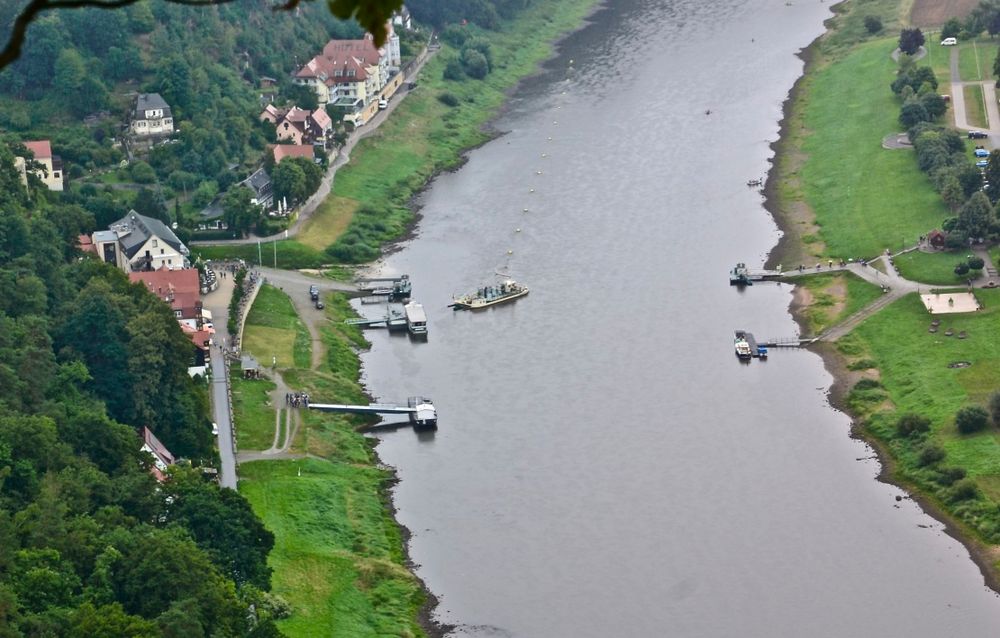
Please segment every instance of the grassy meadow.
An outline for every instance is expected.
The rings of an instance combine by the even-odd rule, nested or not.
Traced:
[[[789,278],[789,281],[808,290],[811,303],[802,311],[807,323],[808,335],[818,335],[828,328],[844,320],[874,301],[883,294],[880,288],[849,273],[830,273],[826,274],[808,275]]]

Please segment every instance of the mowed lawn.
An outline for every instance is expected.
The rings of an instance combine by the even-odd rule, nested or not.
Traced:
[[[988,128],[987,121],[986,106],[984,100],[984,94],[981,86],[977,85],[963,85],[963,90],[967,120],[970,126],[981,128]]]
[[[966,261],[967,256],[966,252],[943,252],[927,253],[915,251],[894,258],[894,262],[901,276],[910,280],[928,284],[947,286],[965,285],[968,278],[977,276],[972,272],[964,276],[959,276],[954,273],[954,267],[960,262]]]
[[[959,47],[959,73],[962,81],[973,81],[990,80],[993,76],[993,65],[997,52],[997,43],[987,38],[982,38],[962,43]]]
[[[275,409],[270,400],[269,393],[275,389],[275,384],[265,379],[248,380],[242,379],[242,372],[238,366],[233,366],[231,373],[231,388],[234,413],[240,416],[236,422],[238,449],[243,450],[263,450],[272,446],[275,427]]]
[[[846,57],[815,72],[806,88],[804,122],[807,131],[803,144],[807,159],[801,172],[806,199],[813,211],[829,256],[836,258],[859,258],[876,256],[887,248],[895,249],[916,243],[918,237],[939,225],[949,214],[927,177],[919,170],[912,151],[882,149],[881,138],[901,129],[898,119],[900,104],[889,88],[897,66],[889,55],[896,45],[896,39],[884,39],[861,45]]]
[[[995,338],[1000,331],[1000,290],[976,290],[976,296],[986,308],[976,313],[930,316],[916,294],[909,295],[873,316],[856,329],[855,334],[865,343],[881,374],[881,380],[897,409],[896,415],[908,412],[920,414],[932,419],[933,437],[947,450],[947,464],[965,468],[971,477],[982,480],[985,487],[1000,474],[1000,433],[994,428],[969,436],[959,435],[954,426],[954,415],[958,409],[971,403],[985,405],[991,393],[1000,389],[1000,339]],[[965,330],[969,336],[964,340],[943,335],[949,327],[956,333]],[[942,322],[937,334],[927,331],[934,317]],[[968,361],[972,366],[957,369],[949,368],[949,363]],[[889,415],[874,418],[892,419]]]
[[[279,289],[265,284],[260,290],[248,315],[243,337],[242,349],[254,355],[263,366],[270,366],[274,357],[278,368],[302,367],[307,369],[310,365],[311,351],[311,340],[308,330],[299,318],[289,298]]]

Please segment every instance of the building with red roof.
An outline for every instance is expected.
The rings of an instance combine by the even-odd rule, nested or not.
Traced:
[[[53,155],[49,140],[25,141],[24,145],[33,155],[34,161],[42,166],[44,170],[37,170],[31,171],[52,191],[63,191],[63,165],[60,157]]]
[[[171,306],[175,316],[179,320],[200,320],[202,316],[202,303],[200,299],[200,277],[197,269],[181,269],[171,270],[163,267],[154,271],[129,272],[129,279],[133,282],[142,282],[148,290]]]
[[[275,144],[272,150],[275,164],[279,163],[284,159],[290,157],[301,157],[314,161],[314,151],[312,145],[282,144]]]

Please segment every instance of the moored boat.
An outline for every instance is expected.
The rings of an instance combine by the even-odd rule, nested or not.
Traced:
[[[511,279],[507,279],[499,285],[480,288],[474,292],[455,299],[451,306],[456,310],[477,310],[509,302],[527,295],[529,291],[527,287]]]
[[[748,360],[753,357],[753,352],[749,344],[746,339],[740,337],[736,337],[735,342],[735,353],[738,358]]]

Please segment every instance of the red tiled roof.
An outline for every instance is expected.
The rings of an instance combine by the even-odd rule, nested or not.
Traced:
[[[173,456],[167,448],[159,441],[148,427],[142,426],[140,433],[144,444],[150,448],[152,454],[165,465],[172,465],[175,460]]]
[[[281,162],[285,157],[303,157],[311,160],[314,159],[314,152],[311,145],[277,144],[273,148],[273,153],[276,164]]]
[[[33,152],[35,160],[38,160],[52,157],[52,153],[50,141],[46,140],[39,140],[37,141],[27,141],[23,143],[28,150]]]
[[[129,273],[130,282],[142,282],[150,292],[171,304],[172,310],[180,310],[183,318],[194,318],[200,297],[200,281],[197,269],[169,270],[164,267],[158,270],[146,272],[133,272]]]
[[[97,248],[90,236],[85,234],[78,235],[77,246],[81,251],[97,253]]]

